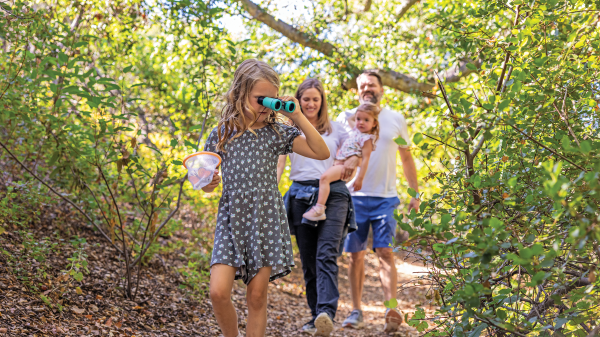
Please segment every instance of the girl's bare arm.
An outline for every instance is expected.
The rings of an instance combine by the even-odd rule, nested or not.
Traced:
[[[277,183],[279,184],[282,175],[285,168],[286,161],[287,159],[287,155],[280,155],[278,160],[277,169]]]
[[[354,191],[359,191],[362,187],[362,183],[368,167],[370,156],[373,150],[373,144],[371,139],[364,143],[362,150],[362,162],[360,166],[360,170],[353,185]]]

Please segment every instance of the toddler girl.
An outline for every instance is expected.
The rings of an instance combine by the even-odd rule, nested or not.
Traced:
[[[226,96],[226,103],[218,124],[208,137],[204,150],[218,153],[222,159],[223,192],[220,201],[211,263],[210,294],[215,315],[224,336],[231,337],[239,335],[236,311],[231,301],[231,295],[234,279],[242,279],[247,286],[248,317],[245,336],[264,336],[266,329],[267,288],[268,282],[289,274],[294,263],[292,247],[284,204],[277,185],[277,164],[279,156],[293,151],[309,158],[324,160],[330,156],[328,148],[321,136],[299,110],[299,103],[294,97],[288,96],[279,97],[283,101],[294,101],[297,108],[292,114],[282,110],[278,111],[291,119],[304,135],[298,129],[278,122],[278,113],[258,104],[258,97],[277,97],[280,83],[277,73],[265,63],[252,58],[241,63],[235,72],[233,82]],[[202,189],[206,192],[212,192],[220,182],[217,176],[210,184]]]
[[[304,214],[303,217],[309,220],[317,221],[326,219],[325,210],[325,204],[328,198],[330,191],[329,183],[339,180],[344,169],[344,163],[346,159],[352,156],[357,156],[362,158],[359,172],[352,186],[353,190],[357,191],[361,189],[371,153],[375,148],[375,143],[379,134],[378,116],[380,109],[377,105],[368,102],[360,105],[357,109],[355,116],[355,127],[351,132],[338,151],[334,165],[326,171],[321,177],[319,183],[319,191],[317,204]],[[354,176],[356,170],[351,174]]]

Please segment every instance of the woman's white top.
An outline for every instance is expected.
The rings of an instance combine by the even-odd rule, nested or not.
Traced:
[[[331,133],[321,135],[330,150],[330,157],[325,160],[318,160],[307,158],[295,153],[290,153],[289,155],[291,163],[290,180],[295,181],[303,181],[319,179],[326,170],[333,166],[338,148],[343,144],[344,140],[348,137],[348,133],[345,129],[343,125],[337,122],[331,121],[332,131]]]

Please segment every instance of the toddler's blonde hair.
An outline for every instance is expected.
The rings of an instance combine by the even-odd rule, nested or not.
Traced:
[[[382,109],[375,104],[370,102],[365,102],[360,105],[357,109],[356,113],[363,112],[368,114],[373,117],[375,123],[373,127],[369,133],[374,135],[373,144],[373,151],[375,148],[375,144],[379,137],[380,127],[379,123],[378,116]]]
[[[260,80],[264,80],[270,83],[279,90],[280,84],[279,76],[270,65],[264,62],[256,59],[247,59],[240,64],[235,72],[233,81],[230,88],[226,94],[226,104],[222,111],[217,130],[218,136],[217,151],[225,152],[224,146],[230,141],[240,136],[254,124],[258,117],[258,111],[254,111],[250,104],[249,95],[255,84]],[[277,112],[271,110],[264,121],[268,126],[273,128],[274,124],[279,118]],[[243,112],[245,108],[254,115],[254,119],[250,123],[246,123],[246,118]],[[235,131],[236,135],[229,139]]]

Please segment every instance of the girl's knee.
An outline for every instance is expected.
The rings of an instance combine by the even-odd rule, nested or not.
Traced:
[[[253,290],[248,289],[247,294],[247,303],[248,307],[254,310],[260,310],[266,307],[267,301],[267,289],[266,287],[263,289],[251,289]]]
[[[220,289],[216,287],[210,289],[210,297],[213,304],[221,304],[226,303],[231,300],[231,292],[226,290],[227,289]]]
[[[329,184],[331,179],[330,178],[328,175],[324,174],[320,177],[320,184]]]

